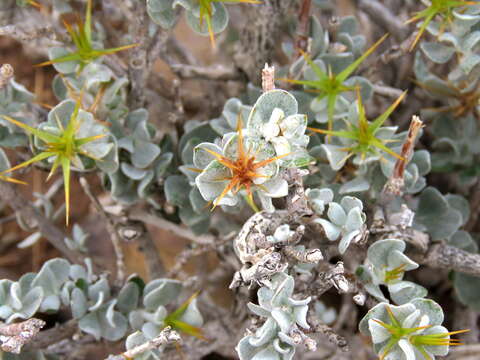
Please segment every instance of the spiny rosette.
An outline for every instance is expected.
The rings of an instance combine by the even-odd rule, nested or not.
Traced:
[[[365,108],[358,92],[358,98],[356,103],[352,103],[347,119],[345,119],[346,128],[339,130],[326,130],[314,128],[308,128],[312,131],[334,137],[331,142],[332,143],[321,145],[333,170],[339,170],[346,164],[347,160],[353,157],[353,162],[356,166],[383,159],[386,154],[398,159],[405,160],[392,149],[391,144],[400,146],[403,135],[395,134],[397,126],[382,126],[405,97],[407,92],[403,92],[383,113],[370,122],[367,118]]]
[[[43,66],[52,65],[61,73],[69,74],[77,71],[81,72],[86,65],[106,55],[110,55],[137,46],[137,44],[132,44],[113,48],[103,49],[101,44],[92,36],[92,4],[93,0],[87,0],[87,3],[84,24],[79,19],[75,27],[71,24],[64,22],[66,29],[70,36],[72,41],[75,46],[76,50],[72,52],[63,47],[53,47],[49,49],[49,56],[51,60],[35,65],[40,67]]]
[[[30,159],[3,172],[8,173],[31,164],[46,160],[51,166],[49,177],[54,174],[57,168],[61,165],[64,178],[66,213],[66,220],[68,225],[70,196],[70,175],[72,166],[81,171],[95,166],[95,162],[102,161],[114,146],[108,138],[108,129],[96,121],[91,113],[80,109],[80,98],[78,101],[66,100],[60,103],[49,112],[47,121],[34,128],[10,117],[3,115],[4,119],[20,127],[33,136],[34,146],[39,152]]]
[[[463,330],[451,332],[441,325],[444,319],[443,309],[434,300],[417,298],[404,305],[396,306],[382,302],[371,309],[360,322],[359,328],[362,333],[371,337],[375,351],[379,356],[380,360],[434,360],[436,356],[444,356],[448,354],[450,346],[462,345],[459,340],[449,338],[452,335],[469,331]]]

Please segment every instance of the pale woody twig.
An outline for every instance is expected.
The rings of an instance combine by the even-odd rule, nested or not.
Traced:
[[[158,336],[151,340],[133,348],[127,351],[120,355],[107,357],[107,360],[119,360],[132,359],[136,356],[140,355],[150,350],[157,349],[161,346],[173,343],[179,342],[181,339],[179,335],[176,331],[172,331],[170,327],[167,327],[162,330]]]
[[[274,85],[275,77],[275,70],[274,66],[270,66],[266,63],[264,68],[262,71],[262,88],[264,92],[266,92],[275,89],[275,83]]]
[[[24,344],[29,342],[39,333],[40,329],[46,325],[45,321],[38,319],[32,318],[22,322],[6,325],[0,326],[0,334],[1,350],[12,353],[19,354]]]
[[[229,67],[221,65],[206,67],[193,65],[181,64],[171,64],[171,69],[180,77],[184,79],[204,79],[221,81],[236,80],[242,80],[243,76],[241,72],[237,69],[233,67]]]
[[[128,214],[129,219],[134,220],[141,221],[145,223],[165,230],[199,245],[207,245],[215,243],[215,237],[208,235],[202,235],[196,236],[192,231],[187,228],[182,227],[172,222],[166,220],[157,216],[152,215],[143,211],[133,211]]]
[[[13,77],[14,73],[14,71],[13,67],[9,64],[3,64],[0,68],[0,90],[4,88],[9,82]]]
[[[420,130],[423,126],[423,122],[421,121],[419,117],[414,115],[411,122],[405,142],[402,147],[400,154],[402,158],[397,160],[392,175],[388,181],[385,185],[384,189],[384,193],[389,194],[401,195],[404,184],[404,179],[406,166],[412,154],[415,145],[415,141]]]

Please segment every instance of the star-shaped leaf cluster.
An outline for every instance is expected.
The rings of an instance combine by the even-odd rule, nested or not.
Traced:
[[[335,131],[333,130],[326,130],[314,128],[308,128],[311,130],[318,133],[350,139],[353,143],[349,146],[344,148],[344,151],[348,152],[347,158],[348,157],[358,154],[364,159],[368,154],[377,154],[379,149],[399,159],[404,160],[402,157],[386,146],[387,140],[383,140],[376,136],[377,132],[392,113],[404,98],[407,95],[405,90],[397,99],[384,113],[380,115],[371,122],[367,120],[364,106],[358,91],[358,126],[350,122],[347,122],[348,129]]]
[[[479,4],[475,1],[457,0],[431,0],[431,5],[418,12],[406,22],[407,24],[419,21],[422,21],[417,35],[409,50],[412,51],[415,47],[429,25],[437,16],[442,18],[441,26],[440,30],[443,31],[443,29],[447,23],[451,23],[453,18],[453,11],[464,6]]]
[[[333,73],[330,68],[327,73],[306,54],[302,52],[305,59],[317,76],[317,80],[306,80],[284,79],[282,80],[295,84],[303,85],[315,92],[320,93],[316,99],[320,100],[327,97],[328,129],[332,131],[333,125],[333,120],[336,101],[338,96],[343,93],[354,90],[355,88],[351,86],[347,86],[345,83],[348,78],[363,62],[366,58],[374,52],[377,48],[386,38],[389,34],[386,34],[375,43],[364,53],[338,74]]]
[[[73,61],[78,61],[80,64],[80,71],[87,64],[94,60],[103,56],[108,55],[134,47],[139,44],[132,44],[114,48],[104,49],[95,49],[92,39],[92,0],[88,0],[86,9],[85,22],[77,21],[77,27],[75,28],[70,24],[66,22],[63,22],[76,48],[76,51],[66,55],[36,65],[38,67]]]
[[[70,183],[71,167],[72,161],[75,165],[79,160],[78,155],[82,155],[97,160],[94,156],[81,149],[84,145],[107,136],[107,134],[102,134],[80,138],[76,136],[80,123],[77,118],[80,110],[80,102],[78,99],[73,112],[66,127],[63,126],[60,119],[56,118],[57,123],[61,133],[57,135],[47,131],[32,127],[3,114],[4,119],[20,127],[45,144],[45,150],[40,152],[30,159],[22,163],[2,172],[2,174],[9,173],[32,164],[51,158],[54,159],[52,167],[47,180],[53,175],[60,165],[62,168],[64,181],[66,212],[66,223],[68,224],[70,209]],[[79,163],[78,167],[82,167]]]

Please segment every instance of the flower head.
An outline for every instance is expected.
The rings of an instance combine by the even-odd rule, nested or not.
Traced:
[[[237,201],[235,197],[241,190],[245,190],[247,202],[256,210],[256,206],[253,201],[253,190],[259,190],[271,197],[286,196],[287,185],[286,181],[278,177],[278,166],[277,161],[288,154],[280,156],[274,156],[275,152],[271,145],[263,141],[243,136],[242,122],[239,117],[236,133],[224,135],[225,144],[223,149],[213,143],[201,143],[194,149],[194,163],[201,173],[196,179],[196,183],[204,199],[208,201],[213,201],[213,208],[220,204],[235,205]]]

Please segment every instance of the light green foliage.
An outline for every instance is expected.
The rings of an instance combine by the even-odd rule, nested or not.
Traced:
[[[80,329],[98,339],[102,338],[111,341],[117,341],[134,331],[127,339],[127,347],[140,337],[148,340],[158,335],[166,324],[191,335],[201,334],[202,317],[198,310],[194,299],[180,306],[178,311],[169,313],[165,306],[177,300],[181,293],[182,285],[180,281],[165,279],[157,279],[145,285],[139,278],[131,277],[120,290],[113,289],[105,276],[98,276],[92,273],[91,262],[87,261],[86,266],[74,265],[63,259],[48,260],[37,274],[31,273],[26,274],[16,282],[0,280],[0,297],[2,304],[0,308],[0,318],[10,323],[18,319],[27,319],[38,313],[54,313],[65,307],[70,308],[73,318],[77,319]],[[149,359],[148,353],[137,359]],[[161,350],[153,350],[157,355]]]
[[[299,345],[297,339],[299,329],[310,329],[306,319],[310,298],[300,300],[292,298],[294,286],[294,278],[284,273],[279,273],[272,278],[272,284],[271,288],[263,287],[258,290],[258,305],[250,302],[247,306],[253,313],[265,320],[262,326],[257,329],[255,333],[248,335],[241,339],[236,349],[241,360],[265,360],[269,359],[288,360],[293,358],[295,351],[295,347]]]
[[[154,198],[148,198],[155,184],[162,180],[173,158],[173,154],[162,150],[160,142],[156,137],[157,130],[148,120],[148,112],[144,109],[138,109],[129,113],[126,117],[118,118],[111,117],[112,127],[112,132],[116,139],[118,154],[114,154],[119,164],[115,172],[104,173],[104,182],[115,200],[127,204],[132,204],[141,199],[146,199],[154,206],[158,207]]]
[[[415,299],[408,303],[400,306],[396,306],[385,303],[381,303],[372,308],[361,321],[359,327],[362,333],[371,337],[376,352],[382,360],[434,360],[436,356],[445,356],[449,350],[449,345],[458,345],[457,340],[450,339],[450,335],[465,331],[450,332],[442,326],[444,315],[441,306],[429,299]]]
[[[428,187],[420,194],[418,206],[416,210],[415,223],[428,232],[434,241],[450,239],[468,219],[470,214],[469,204],[462,196],[451,194],[444,196],[436,189],[432,187]]]
[[[328,189],[308,189],[306,194],[313,209],[318,216],[323,216],[323,218],[316,218],[312,221],[321,225],[328,240],[333,241],[340,239],[339,244],[339,253],[344,254],[351,243],[360,241],[366,235],[366,216],[363,210],[363,202],[357,198],[349,196],[343,197],[339,203],[333,201],[333,192]],[[324,212],[328,208],[325,215]]]
[[[156,279],[147,284],[143,290],[143,297],[139,299],[140,305],[138,309],[130,309],[129,316],[129,321],[130,325],[135,332],[128,336],[126,340],[126,345],[127,349],[132,348],[156,337],[166,325],[190,335],[201,337],[203,336],[199,327],[203,325],[203,318],[197,307],[195,296],[192,297],[183,304],[176,310],[169,314],[165,306],[179,297],[182,289],[182,283],[176,280],[162,279]],[[134,359],[140,360],[157,359],[164,348],[150,350]]]

